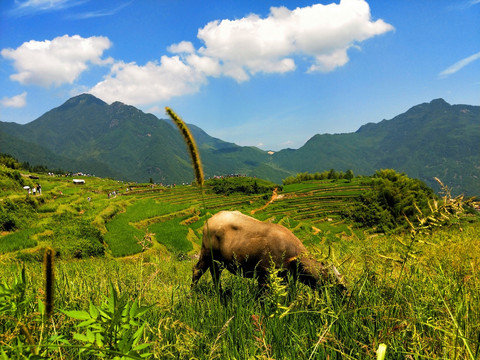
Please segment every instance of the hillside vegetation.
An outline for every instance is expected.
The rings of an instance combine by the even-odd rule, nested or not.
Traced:
[[[387,344],[387,359],[423,358],[476,359],[480,353],[480,257],[478,216],[453,211],[450,204],[461,204],[462,199],[434,199],[432,191],[422,183],[392,171],[377,172],[373,177],[336,178],[295,182],[278,186],[251,178],[225,178],[207,182],[204,194],[196,187],[188,185],[171,187],[123,182],[93,177],[81,177],[86,184],[75,185],[72,178],[20,171],[11,165],[0,165],[0,181],[2,232],[0,236],[0,358],[115,358],[282,359],[373,359],[380,344]],[[224,294],[216,294],[209,276],[204,276],[196,289],[190,290],[191,273],[201,242],[201,229],[207,217],[220,210],[238,210],[262,220],[282,224],[295,233],[315,257],[336,265],[347,281],[350,296],[340,299],[326,286],[320,293],[300,285],[290,288],[272,275],[268,292],[260,295],[254,281],[224,274]],[[366,211],[386,218],[386,235],[367,225],[359,215]],[[413,209],[411,224],[399,229],[400,219],[386,209]],[[24,187],[41,184],[42,195],[29,195]],[[47,274],[54,269],[54,280]]]
[[[410,177],[420,179],[437,192],[440,188],[433,178],[437,177],[451,186],[454,195],[480,196],[480,154],[478,150],[480,142],[480,106],[450,105],[440,98],[430,102],[417,105],[389,120],[366,124],[353,133],[339,134],[314,134],[300,149],[286,149],[273,153],[253,147],[241,146],[212,137],[196,126],[190,125],[202,158],[206,178],[227,174],[243,174],[269,180],[278,183],[289,176],[304,172],[323,172],[332,169],[345,172],[350,169],[356,174],[368,175],[385,168],[406,173]],[[110,105],[89,94],[83,94],[72,98],[33,121],[24,125],[0,122],[0,141],[3,151],[32,164],[44,164],[52,168],[62,168],[75,172],[81,172],[128,181],[148,182],[151,178],[155,183],[174,184],[190,183],[193,179],[189,158],[182,138],[170,123],[117,101]]]

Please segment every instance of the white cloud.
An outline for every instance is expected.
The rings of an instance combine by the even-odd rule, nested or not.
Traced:
[[[153,61],[149,62],[145,65],[139,65],[134,62],[130,63],[117,62],[112,67],[110,74],[88,91],[107,102],[120,101],[135,105],[150,104],[160,101],[165,101],[174,97],[198,92],[201,86],[207,83],[208,77],[221,75],[221,69],[218,60],[208,57],[198,55],[190,42],[182,41],[181,43],[172,45],[168,48],[169,52],[180,54],[169,57],[165,55],[161,57],[160,63]]]
[[[241,82],[248,80],[257,73],[286,73],[296,70],[295,58],[300,56],[310,62],[308,72],[328,72],[346,64],[349,60],[347,52],[351,47],[358,47],[361,42],[374,36],[393,30],[392,26],[381,20],[372,21],[369,6],[364,0],[341,0],[339,4],[322,5],[318,4],[292,10],[282,7],[272,7],[268,16],[263,18],[254,14],[235,20],[212,21],[199,30],[197,36],[204,45],[197,50],[190,41],[182,41],[167,48],[172,56],[163,55],[159,61],[150,61],[144,65],[135,63],[125,63],[120,60],[102,59],[103,52],[111,46],[110,39],[102,37],[83,38],[77,35],[58,37],[52,40],[26,42],[16,49],[2,49],[1,55],[13,61],[16,72],[9,78],[23,84],[32,84],[44,86],[71,84],[92,64],[111,64],[110,74],[88,91],[108,102],[119,101],[134,105],[151,104],[178,96],[197,92],[211,77],[226,76]],[[76,1],[52,0],[28,0],[24,5],[51,8],[73,5]]]
[[[308,72],[320,71],[327,72],[344,65],[348,62],[347,50],[372,37],[393,30],[392,26],[381,20],[372,21],[369,6],[364,0],[342,0],[339,4],[317,5],[291,10],[284,7],[272,7],[268,17],[262,18],[255,14],[236,20],[212,21],[198,31],[197,37],[205,44],[197,51],[191,42],[185,41],[171,45],[167,50],[175,56],[162,56],[160,63],[153,61],[143,64],[116,62],[112,67],[111,72],[104,80],[92,88],[90,92],[108,102],[119,100],[133,105],[148,104],[199,91],[200,87],[207,82],[208,77],[221,75],[233,78],[238,81],[245,81],[257,73],[285,73],[296,69],[295,56],[305,56],[311,60]]]
[[[120,62],[116,63],[112,66],[111,73],[102,81],[93,87],[89,92],[107,102],[112,102],[117,100],[136,105],[139,104],[148,104],[169,99],[172,97],[197,92],[200,86],[206,82],[206,76],[201,71],[197,71],[194,67],[182,61],[179,56],[167,57],[169,56],[162,56],[160,63],[154,62],[148,62],[145,66],[140,66],[135,63],[126,63]]]
[[[207,57],[201,56],[196,55],[198,54],[190,54],[185,58],[186,63],[190,65],[197,72],[209,76],[218,76],[221,72],[221,68],[219,62],[215,59]]]
[[[288,140],[286,141],[281,143],[280,145],[283,146],[290,146],[294,144],[294,142],[290,140]]]
[[[101,57],[104,51],[110,47],[111,43],[109,39],[105,37],[95,37],[83,38],[77,35],[71,36],[65,35],[52,40],[38,41],[33,40],[24,43],[16,49],[3,49],[0,54],[5,58],[13,60],[16,73],[10,76],[11,80],[16,81],[25,85],[37,85],[47,87],[53,85],[59,86],[65,83],[73,83],[83,71],[87,70],[89,63],[100,65],[111,61],[109,60],[102,60]]]
[[[24,93],[11,97],[12,98],[5,97],[0,100],[1,105],[4,107],[9,107],[20,108],[25,106],[26,102],[27,92],[22,92]]]
[[[112,16],[116,14],[124,8],[129,5],[131,4],[129,3],[124,3],[114,8],[111,8],[93,11],[90,12],[78,13],[67,16],[67,18],[72,19],[78,19],[78,20],[94,18],[109,16]]]
[[[41,12],[57,11],[79,5],[89,0],[22,0],[15,1],[15,5],[9,13],[15,16],[21,16]]]
[[[146,113],[159,114],[161,116],[163,116],[165,113],[165,108],[161,108],[160,106],[156,105],[152,106],[154,107],[149,108],[145,111]]]
[[[348,49],[369,38],[393,30],[393,26],[381,20],[372,21],[368,4],[362,0],[343,0],[338,4],[323,5],[318,4],[307,7],[290,10],[284,7],[272,7],[268,17],[262,18],[253,14],[238,20],[226,20],[210,22],[198,32],[198,37],[206,44],[199,51],[202,55],[218,59],[223,66],[223,73],[242,82],[258,72],[273,73],[281,73],[295,70],[294,56],[299,55],[307,56],[313,60],[308,71],[331,71],[348,63]]]
[[[472,62],[476,61],[476,60],[480,59],[480,52],[479,52],[475,54],[474,54],[459,61],[452,65],[441,72],[439,74],[440,77],[446,77],[453,74],[457,72]]]
[[[172,53],[194,53],[195,51],[194,47],[192,43],[188,41],[183,41],[177,44],[174,44],[169,47],[168,46],[168,51]]]

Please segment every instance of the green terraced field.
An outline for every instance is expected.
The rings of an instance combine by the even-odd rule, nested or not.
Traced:
[[[42,358],[63,359],[120,358],[197,359],[373,359],[379,344],[387,345],[387,359],[477,359],[480,349],[479,275],[479,227],[473,214],[467,214],[461,222],[423,234],[370,234],[342,218],[342,211],[351,207],[359,195],[370,190],[358,177],[351,182],[325,180],[289,185],[271,193],[252,195],[233,194],[229,196],[216,194],[207,187],[204,192],[193,186],[166,188],[146,184],[122,183],[109,179],[85,178],[85,185],[75,186],[70,178],[39,175],[44,194],[28,197],[22,186],[33,182],[25,175],[23,184],[0,180],[1,207],[13,212],[1,213],[3,226],[14,223],[15,228],[0,233],[0,358]],[[236,277],[228,273],[222,276],[225,293],[216,293],[209,275],[203,277],[196,288],[191,289],[191,274],[201,242],[202,227],[207,218],[219,210],[238,210],[262,220],[281,224],[292,230],[306,245],[313,257],[336,265],[345,278],[350,292],[346,299],[337,298],[327,285],[317,292],[300,284],[290,289],[272,274],[268,293],[260,294],[254,280]],[[51,319],[45,316],[47,285],[42,267],[42,258],[47,246],[55,248],[55,303]],[[146,316],[131,319],[139,310]],[[133,346],[142,358],[130,351]]]
[[[50,244],[62,248],[62,236],[71,243],[77,237],[82,238],[82,229],[73,230],[67,235],[62,230],[69,226],[69,222],[86,221],[99,231],[99,240],[105,248],[106,253],[116,257],[132,255],[144,251],[146,246],[159,245],[174,253],[191,253],[197,251],[201,240],[201,229],[208,215],[223,210],[238,210],[263,220],[280,222],[291,229],[307,242],[313,242],[320,234],[337,234],[335,227],[343,222],[339,213],[368,188],[355,179],[350,183],[340,180],[311,181],[300,184],[287,185],[277,193],[248,195],[235,193],[230,195],[216,194],[207,187],[203,192],[195,186],[179,186],[166,188],[149,184],[124,183],[109,179],[86,177],[84,185],[73,185],[72,178],[41,175],[37,182],[42,184],[43,194],[29,197],[35,204],[35,209],[25,220],[22,230],[12,233],[4,232],[0,238],[0,251],[4,253],[24,249],[29,254]],[[23,189],[10,190],[3,192],[2,196],[13,200],[28,196]],[[153,245],[140,245],[147,235],[156,241]],[[360,231],[354,232],[348,226],[348,236],[359,235]],[[69,251],[80,256],[79,249]],[[69,252],[63,251],[67,257]]]

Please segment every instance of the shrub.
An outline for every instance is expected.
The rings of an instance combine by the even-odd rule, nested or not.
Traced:
[[[349,183],[354,178],[354,174],[352,170],[349,170],[345,173],[341,172],[337,172],[335,169],[331,169],[331,170],[320,173],[319,172],[313,173],[303,172],[305,173],[299,173],[294,176],[290,176],[284,179],[282,182],[285,185],[289,185],[297,183],[301,183],[306,181],[319,180],[331,180],[346,179]]]
[[[62,256],[69,257],[82,258],[92,256],[100,256],[104,254],[103,237],[100,231],[89,221],[81,218],[69,212],[66,212],[59,215],[54,215],[55,223],[59,226],[53,230],[52,240],[51,238],[57,252]]]
[[[223,194],[228,195],[236,193],[249,194],[262,194],[272,192],[275,188],[279,188],[279,186],[269,181],[248,177],[227,177],[223,178],[217,178],[209,180],[205,183],[217,194]]]
[[[0,230],[5,231],[11,231],[22,228],[26,223],[27,225],[32,217],[36,217],[35,211],[38,206],[37,201],[31,197],[26,197],[26,198],[13,201],[9,199],[4,200],[3,203],[0,203]]]
[[[364,227],[373,227],[380,232],[384,232],[398,228],[404,229],[408,227],[408,220],[415,223],[418,212],[416,206],[425,213],[428,212],[429,206],[428,201],[436,197],[433,190],[420,180],[408,178],[406,174],[402,173],[398,173],[391,169],[377,171],[372,177],[371,182],[371,190],[360,196],[358,203],[352,208],[344,212],[344,215]]]
[[[3,208],[1,204],[0,205],[0,230],[3,231],[12,231],[17,227],[17,223],[15,218],[12,214],[12,213],[8,212]]]
[[[7,168],[13,169],[17,169],[21,167],[20,163],[13,157],[10,155],[2,153],[0,153],[0,164],[4,164]]]

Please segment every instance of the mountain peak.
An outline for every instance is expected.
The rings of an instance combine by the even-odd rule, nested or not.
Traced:
[[[70,107],[72,106],[76,106],[82,104],[91,104],[106,105],[106,103],[102,100],[90,94],[85,93],[71,98],[65,102],[62,106]]]
[[[450,104],[446,102],[443,98],[437,98],[439,99],[435,99],[430,102],[430,105],[440,106],[444,107],[446,106],[450,106]]]

